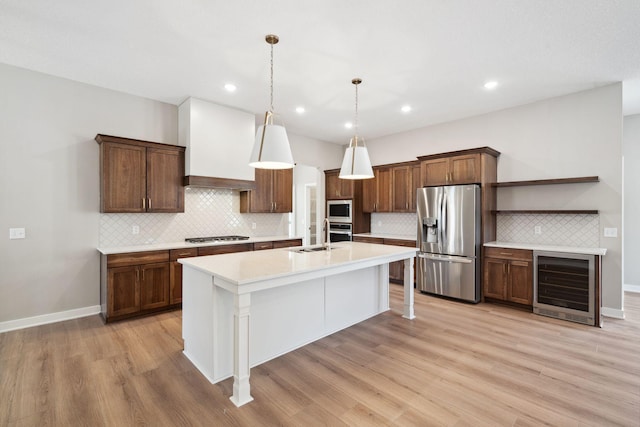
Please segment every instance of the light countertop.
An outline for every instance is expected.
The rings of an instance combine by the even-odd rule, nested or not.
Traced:
[[[304,252],[296,252],[296,248],[286,248],[179,259],[180,263],[211,275],[225,280],[235,285],[240,285],[312,272],[321,272],[343,267],[347,269],[349,265],[370,263],[374,265],[410,258],[416,256],[416,249],[412,248],[387,245],[373,245],[365,243],[351,242],[339,242],[331,245],[331,251]]]
[[[247,240],[223,241],[196,243],[179,242],[161,243],[157,243],[142,245],[115,247],[101,247],[97,248],[99,252],[105,255],[136,252],[177,249],[192,248],[211,246],[217,246],[247,243],[253,243],[269,241],[287,240],[294,239],[303,239],[300,237],[278,236],[264,236],[262,237],[251,237]]]
[[[353,234],[353,236],[377,238],[395,239],[399,240],[416,241],[416,237],[414,236],[400,235],[389,234],[377,233],[356,233],[358,234]]]
[[[545,245],[529,243],[506,242],[494,241],[483,244],[486,247],[495,247],[515,249],[521,249],[545,251],[567,253],[572,253],[604,256],[606,253],[606,248],[591,248],[581,247],[561,246]]]

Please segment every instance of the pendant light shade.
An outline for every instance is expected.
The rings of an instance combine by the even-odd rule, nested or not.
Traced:
[[[286,131],[283,125],[277,125],[273,123],[274,110],[273,105],[273,45],[279,42],[278,36],[269,34],[265,38],[266,42],[271,45],[270,79],[270,108],[265,114],[264,123],[258,127],[250,160],[249,165],[255,168],[268,169],[289,169],[294,167],[293,159]]]
[[[358,137],[358,85],[363,81],[355,77],[352,81],[356,88],[355,113],[355,128],[356,132],[355,136],[351,138],[349,146],[346,150],[338,178],[345,179],[366,179],[373,178],[374,175],[365,142],[363,138]]]

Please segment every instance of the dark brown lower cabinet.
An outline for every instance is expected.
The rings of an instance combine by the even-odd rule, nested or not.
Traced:
[[[485,250],[483,268],[483,287],[484,297],[487,298],[531,306],[533,301],[533,253],[529,250],[486,247]]]
[[[101,267],[101,313],[106,322],[149,313],[157,310],[166,309],[169,305],[170,267],[169,258],[169,251],[150,251],[143,252],[103,255]]]
[[[101,255],[101,315],[106,322],[144,315],[181,307],[182,297],[182,265],[176,260],[184,258],[275,248],[281,248],[302,245],[302,239],[286,239],[266,242],[217,245],[168,250]]]
[[[395,239],[387,238],[363,236],[354,236],[353,241],[357,242],[392,245],[410,247],[416,247],[416,241],[414,240]],[[396,283],[404,283],[404,261],[398,261],[389,263],[389,281]],[[414,259],[414,281],[415,279],[415,270],[416,264]]]

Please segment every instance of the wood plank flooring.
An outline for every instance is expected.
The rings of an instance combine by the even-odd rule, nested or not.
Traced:
[[[401,319],[402,287],[391,285],[392,310],[264,364],[251,370],[253,402],[237,409],[230,401],[232,379],[212,386],[182,355],[180,311],[106,325],[96,316],[0,334],[0,426],[121,426],[140,425],[163,426],[378,426],[640,426],[640,294],[625,294],[626,321],[606,318],[602,329],[553,319],[494,304],[472,305],[416,294],[416,320]]]

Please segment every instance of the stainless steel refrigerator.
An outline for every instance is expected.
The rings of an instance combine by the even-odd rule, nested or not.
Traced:
[[[417,192],[418,247],[417,274],[417,287],[421,292],[440,295],[476,303],[480,301],[480,263],[481,194],[479,184],[419,188]]]

